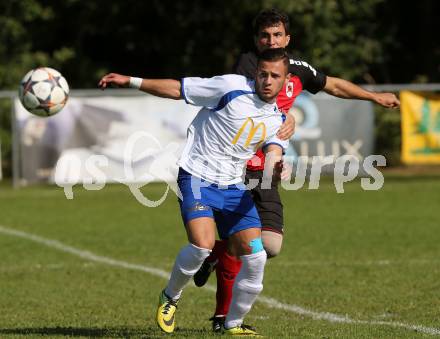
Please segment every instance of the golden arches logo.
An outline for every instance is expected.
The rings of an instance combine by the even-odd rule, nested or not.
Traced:
[[[262,133],[259,139],[259,141],[255,148],[256,149],[265,141],[266,137],[266,128],[265,123],[261,122],[256,125],[255,125],[253,120],[251,118],[247,118],[237,133],[232,141],[233,146],[234,145],[236,144],[243,133],[248,123],[250,127],[248,135],[245,142],[244,147],[248,147],[256,133],[260,128],[261,126],[262,130]]]

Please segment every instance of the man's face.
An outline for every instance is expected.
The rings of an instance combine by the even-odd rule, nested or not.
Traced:
[[[282,60],[278,61],[261,61],[258,66],[257,70],[255,86],[256,86],[256,91],[259,97],[264,101],[271,103],[275,102],[277,96],[283,86],[288,80],[287,68]]]
[[[260,52],[270,48],[286,48],[289,43],[290,39],[290,35],[287,35],[285,29],[284,25],[281,21],[273,26],[260,29],[257,36],[255,38],[256,49]]]

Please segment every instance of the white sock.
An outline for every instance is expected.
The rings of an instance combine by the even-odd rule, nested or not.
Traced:
[[[179,299],[183,289],[188,282],[201,266],[204,260],[208,257],[212,250],[198,247],[190,243],[186,246],[182,248],[177,256],[168,284],[165,290],[165,294],[169,297],[176,300]]]
[[[243,319],[250,310],[257,297],[263,289],[263,283],[264,268],[267,258],[266,251],[261,251],[256,253],[248,255],[244,255],[240,257],[242,264],[241,268],[235,280],[233,287],[233,294],[230,308],[225,320],[225,328],[230,328],[239,326],[243,323]]]

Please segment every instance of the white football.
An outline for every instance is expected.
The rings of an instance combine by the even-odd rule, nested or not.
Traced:
[[[64,77],[56,70],[48,67],[41,67],[30,71],[24,76],[20,84],[19,91],[19,97],[21,102],[26,110],[33,114],[44,117],[50,116],[55,114],[62,110],[68,100],[69,88],[68,84]]]

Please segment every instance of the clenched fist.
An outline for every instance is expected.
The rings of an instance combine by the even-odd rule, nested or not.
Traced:
[[[400,102],[396,96],[392,93],[376,93],[374,97],[374,101],[378,104],[384,107],[389,108],[397,108],[400,106]]]

